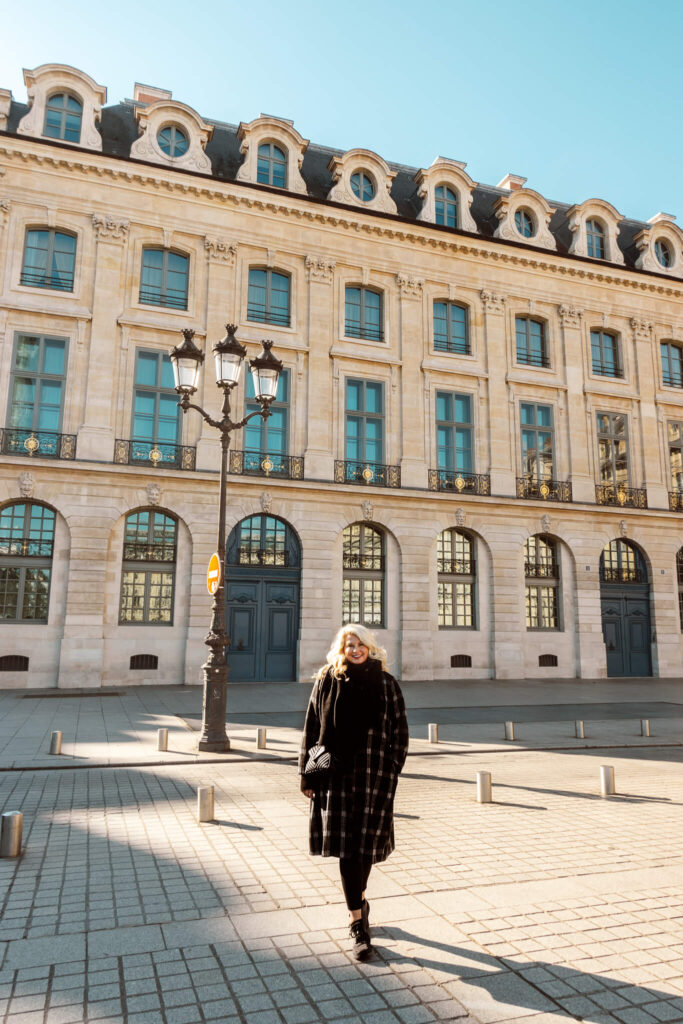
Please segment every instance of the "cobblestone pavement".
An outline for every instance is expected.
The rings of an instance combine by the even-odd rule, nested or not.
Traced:
[[[307,803],[298,791],[296,769],[287,759],[82,770],[3,772],[0,776],[1,809],[24,811],[25,854],[19,861],[0,860],[0,1019],[5,1024],[107,1024],[192,1024],[204,1021],[255,1024],[361,1021],[365,1024],[420,1024],[433,1021],[551,1023],[574,1017],[598,1024],[648,1024],[683,1020],[683,749],[676,747],[598,751],[478,751],[460,754],[416,743],[397,791],[397,852],[371,874],[369,892],[376,955],[372,962],[357,966],[349,956],[336,861],[307,857]],[[199,825],[195,820],[196,788],[215,785],[216,822]],[[494,804],[475,803],[475,774],[482,768],[493,772]],[[618,796],[599,797],[599,767],[614,764]]]

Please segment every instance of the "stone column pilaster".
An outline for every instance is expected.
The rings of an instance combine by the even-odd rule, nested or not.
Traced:
[[[633,348],[637,388],[640,399],[640,438],[637,432],[637,425],[634,421],[631,428],[631,478],[633,486],[646,488],[649,507],[668,508],[668,480],[662,479],[662,463],[655,397],[656,379],[653,373],[653,327],[652,322],[638,318],[632,318],[630,323],[633,334]]]
[[[595,502],[595,483],[591,474],[588,454],[590,436],[587,432],[586,410],[584,401],[583,388],[582,319],[584,310],[574,306],[563,304],[558,307],[562,333],[567,391],[567,434],[558,439],[566,448],[568,453],[569,477],[572,487],[573,501]]]
[[[330,414],[332,403],[332,376],[329,352],[333,321],[332,285],[335,262],[316,255],[307,255],[305,261],[308,283],[308,309],[307,340],[309,352],[308,361],[307,401],[308,408],[307,439],[305,454],[305,474],[307,478],[333,480],[334,462],[332,446],[332,418]]]
[[[426,487],[428,478],[425,451],[426,438],[419,425],[423,422],[423,394],[420,365],[414,354],[422,349],[422,306],[423,280],[400,272],[396,277],[400,299],[401,406],[400,436],[401,440],[401,482],[404,487]]]
[[[117,318],[124,304],[125,273],[124,269],[125,247],[130,223],[94,213],[92,220],[96,241],[96,249],[92,297],[92,314],[84,415],[77,442],[79,458],[91,460],[110,460],[113,453],[115,404],[112,400],[112,383],[114,379],[118,347]]]
[[[505,296],[483,289],[480,294],[484,308],[484,318],[488,371],[489,425],[489,435],[491,439],[491,460],[490,464],[491,490],[492,494],[512,495],[516,493],[515,467],[511,462],[511,450],[510,439],[512,427],[509,416],[509,398],[506,380],[508,358],[505,331]]]

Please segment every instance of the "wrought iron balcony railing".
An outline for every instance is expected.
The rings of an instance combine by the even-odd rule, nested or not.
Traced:
[[[239,548],[229,560],[229,564],[233,565],[250,566],[267,566],[288,567],[290,563],[290,558],[288,550],[277,550],[272,548],[262,549],[258,549],[250,547]]]
[[[0,556],[39,558],[51,558],[53,554],[53,540],[44,540],[33,538],[19,538],[5,537],[0,540]]]
[[[550,363],[549,357],[545,352],[541,353],[522,349],[517,349],[517,363],[523,365],[528,365],[545,368],[550,368]]]
[[[647,494],[645,489],[628,487],[624,485],[598,484],[596,488],[596,502],[600,505],[612,505],[620,507],[630,507],[643,509],[647,508]]]
[[[679,511],[683,512],[683,491],[669,491],[669,507],[671,511]]]
[[[593,360],[592,365],[592,372],[597,375],[615,378],[624,378],[624,371],[620,364]]]
[[[554,579],[558,577],[558,570],[556,562],[525,562],[525,577],[529,578],[550,579]]]
[[[371,571],[384,571],[385,559],[380,555],[351,553],[343,555],[343,569],[357,569]]]
[[[458,493],[485,495],[490,495],[490,476],[482,474],[470,474],[457,471],[430,469],[428,475],[428,490],[452,491]]]
[[[443,559],[438,559],[437,568],[439,574],[473,576],[476,574],[476,565],[474,559],[459,560]]]
[[[275,307],[268,307],[262,304],[250,302],[247,308],[247,321],[263,323],[278,326],[290,327],[291,319],[289,310]]]
[[[117,464],[146,465],[159,466],[183,470],[194,470],[196,466],[196,451],[195,447],[158,442],[141,441],[121,439],[116,439],[113,462]]]
[[[526,499],[535,499],[568,502],[572,502],[572,483],[549,479],[539,480],[528,476],[516,478],[516,497]]]
[[[141,288],[139,294],[139,302],[143,304],[185,310],[187,309],[187,296],[185,292],[167,289],[167,290],[148,288]]]
[[[38,430],[34,431],[9,428],[0,429],[0,448],[4,454],[41,457],[68,460],[73,460],[76,456],[76,435],[64,434]]]
[[[345,320],[345,337],[376,341],[384,341],[383,325],[367,323],[362,324],[357,321]]]
[[[304,462],[303,457],[283,455],[254,451],[230,450],[228,470],[230,474],[264,476],[268,477],[299,480],[304,478]]]
[[[123,561],[160,562],[175,562],[176,554],[176,545],[143,541],[124,541],[123,552]]]
[[[373,462],[366,462],[355,460],[335,460],[334,467],[334,483],[355,483],[392,488],[401,488],[401,472],[399,466],[389,466]]]
[[[683,388],[683,373],[674,373],[665,370],[662,375],[663,379],[663,384],[669,386],[680,388]]]
[[[74,277],[74,273],[63,273],[49,274],[45,271],[35,270],[24,270],[21,275],[20,282],[23,286],[39,287],[56,290],[73,292]]]
[[[603,566],[599,571],[599,577],[601,582],[610,583],[647,583],[647,578],[646,574],[642,569],[627,566],[615,567]]]

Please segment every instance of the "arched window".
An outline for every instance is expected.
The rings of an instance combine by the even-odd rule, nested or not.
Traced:
[[[655,256],[658,262],[663,268],[667,269],[672,266],[674,261],[673,252],[667,241],[660,239],[656,239],[654,246]]]
[[[187,136],[183,130],[176,125],[167,125],[158,132],[157,139],[159,146],[163,153],[172,158],[176,158],[185,154],[189,147],[189,142]]]
[[[681,630],[683,633],[683,547],[677,552],[676,559],[677,580],[678,594],[679,620]]]
[[[600,582],[623,584],[627,583],[640,584],[647,583],[647,573],[641,553],[627,541],[623,539],[615,539],[607,544],[603,550],[600,561]]]
[[[187,306],[189,266],[189,258],[181,254],[167,249],[145,248],[142,255],[142,267],[139,299],[140,303],[186,310]]]
[[[126,516],[124,533],[121,597],[119,621],[124,624],[172,625],[174,593],[177,537],[177,521],[165,513],[152,509],[144,509]]]
[[[475,591],[476,568],[474,553],[474,544],[471,538],[460,530],[448,529],[439,534],[437,548],[438,588],[438,625],[440,629],[453,628],[475,628]]]
[[[516,355],[518,364],[522,364],[543,367],[550,367],[545,327],[543,322],[528,317],[518,316],[515,321],[516,329]]]
[[[587,255],[592,258],[601,259],[606,259],[606,234],[603,226],[597,219],[593,218],[586,221],[586,233]]]
[[[15,623],[20,622],[47,623],[55,525],[55,512],[41,505],[21,502],[7,506],[0,511],[0,622]]]
[[[53,229],[37,228],[27,230],[25,240],[23,263],[20,284],[28,286],[46,288],[64,291],[73,291],[75,267],[76,239],[74,235]]]
[[[265,142],[258,145],[257,174],[257,182],[282,188],[287,188],[287,160],[286,153],[278,146],[271,142]]]
[[[288,275],[270,269],[256,268],[250,268],[248,280],[248,297],[247,320],[279,326],[289,327],[291,322],[290,311],[290,297],[291,283]]]
[[[226,561],[230,565],[252,567],[260,566],[294,568],[300,565],[301,555],[299,542],[293,529],[285,522],[273,516],[263,515],[255,515],[243,519],[232,531],[228,540]]]
[[[81,103],[74,97],[66,93],[57,93],[50,97],[46,105],[43,136],[76,143],[80,143],[83,107]]]
[[[529,238],[535,236],[535,222],[530,210],[524,208],[520,208],[515,213],[514,217],[516,229],[522,237]]]
[[[345,333],[347,337],[376,341],[383,341],[383,305],[381,293],[362,286],[347,286],[345,290]]]
[[[452,227],[458,227],[458,196],[452,189],[444,185],[436,186],[435,193],[435,214],[436,224]]]
[[[350,180],[352,190],[355,196],[364,202],[368,202],[373,199],[376,189],[373,177],[365,169],[352,174]]]
[[[560,568],[556,541],[546,536],[538,534],[526,539],[524,553],[526,625],[527,630],[556,630],[560,629],[559,610],[559,596]]]
[[[382,627],[384,618],[385,546],[383,533],[375,527],[362,523],[355,523],[343,530],[343,572],[342,623],[355,622],[371,627]]]
[[[470,354],[469,329],[468,311],[466,307],[456,303],[436,300],[433,304],[433,320],[434,350],[458,354]]]

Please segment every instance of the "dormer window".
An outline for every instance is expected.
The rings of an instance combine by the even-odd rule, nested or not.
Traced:
[[[655,241],[654,247],[656,259],[661,266],[666,269],[670,268],[673,264],[673,254],[672,250],[666,241],[659,239]]]
[[[520,208],[515,213],[515,226],[520,235],[525,238],[532,238],[535,234],[535,222],[533,216],[529,210],[525,208]]]
[[[287,157],[283,149],[271,142],[267,142],[258,145],[257,176],[257,182],[282,188],[287,188]]]
[[[633,239],[639,253],[636,263],[636,268],[662,274],[662,272],[681,278],[681,253],[683,249],[683,232],[675,223],[675,215],[659,212],[647,221],[648,226],[640,230]]]
[[[589,219],[586,223],[586,236],[587,256],[597,259],[605,259],[606,255],[605,232],[600,222],[596,219]]]
[[[435,190],[435,223],[454,228],[458,226],[458,200],[457,195],[452,189],[445,185],[438,185]]]
[[[161,151],[171,158],[176,158],[185,154],[189,147],[189,142],[187,137],[181,128],[175,125],[170,125],[161,129],[158,134],[157,139]]]
[[[80,101],[67,93],[56,93],[49,98],[45,109],[45,119],[43,133],[45,137],[60,139],[64,141],[80,143],[83,108]]]
[[[368,202],[372,200],[375,194],[375,185],[372,177],[367,171],[359,171],[353,173],[350,178],[352,191],[356,197],[364,202]]]

